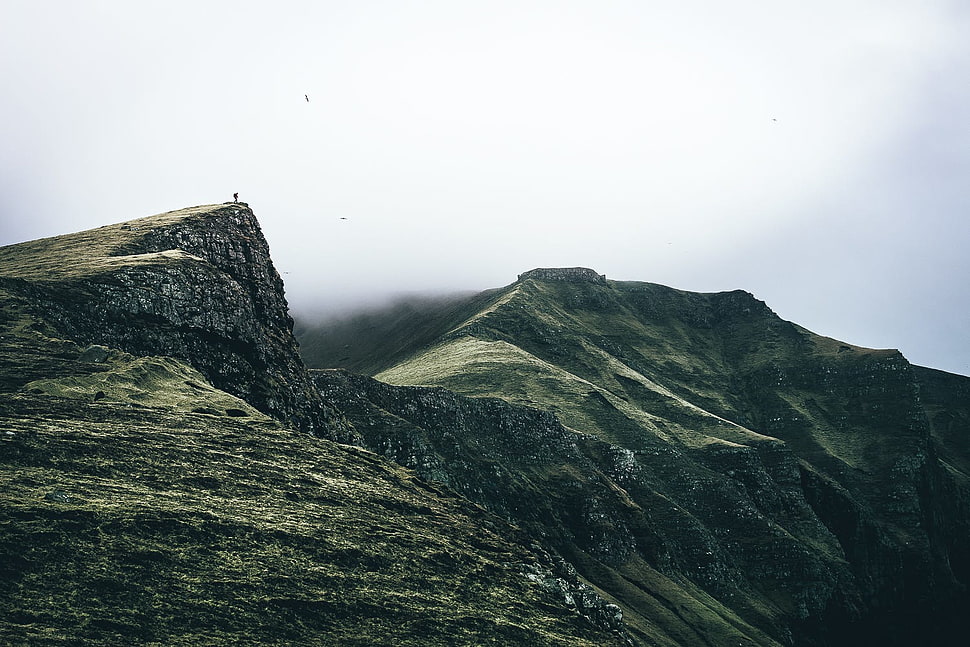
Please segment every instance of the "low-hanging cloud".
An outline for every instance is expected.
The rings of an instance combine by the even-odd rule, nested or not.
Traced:
[[[694,290],[748,289],[784,316],[819,332],[862,345],[899,347],[915,362],[970,374],[968,269],[965,184],[970,136],[960,116],[968,114],[968,15],[950,2],[765,3],[761,2],[364,2],[280,3],[263,7],[234,3],[64,3],[55,13],[34,2],[8,6],[0,31],[0,103],[2,243],[62,233],[196,204],[228,200],[236,190],[260,217],[294,310],[327,312],[405,292],[481,289],[510,283],[520,271],[539,266],[590,266],[614,278],[651,281]]]

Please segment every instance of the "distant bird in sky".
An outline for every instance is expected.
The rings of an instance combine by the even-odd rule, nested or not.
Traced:
[[[306,95],[305,93],[305,98],[308,103],[309,101],[308,95]]]
[[[340,217],[341,220],[347,220],[347,218],[345,217]]]

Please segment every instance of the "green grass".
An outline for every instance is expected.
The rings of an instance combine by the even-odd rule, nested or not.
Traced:
[[[415,346],[374,377],[393,385],[439,386],[475,398],[494,398],[551,412],[569,429],[626,449],[639,472],[636,477],[612,475],[625,498],[647,513],[679,562],[680,575],[721,606],[731,594],[728,612],[687,593],[681,614],[690,630],[673,641],[735,644],[722,623],[734,613],[772,634],[771,624],[793,622],[811,609],[819,613],[832,586],[842,587],[847,600],[857,599],[886,563],[901,564],[901,555],[930,554],[930,543],[944,536],[962,536],[963,521],[945,521],[939,511],[934,522],[951,529],[927,531],[927,510],[947,509],[954,519],[966,517],[965,407],[953,395],[967,392],[965,385],[914,369],[896,350],[862,348],[824,337],[781,319],[747,293],[694,294],[645,283],[610,282],[606,285],[527,280],[491,293],[490,300],[436,339]],[[611,568],[590,569],[585,576],[628,606],[630,625],[660,643],[676,634],[649,628],[671,610],[654,583],[625,599],[626,587]],[[588,468],[561,464],[535,489],[581,491],[571,480],[589,479]],[[932,440],[957,453],[952,461],[935,465],[928,451]],[[955,539],[947,539],[950,563],[967,572]],[[928,494],[928,480],[938,479],[951,494]],[[729,592],[721,577],[736,578],[742,591]],[[633,565],[623,578],[634,580],[646,571]],[[896,633],[875,619],[869,629]],[[917,377],[931,395],[920,399]],[[710,633],[690,636],[710,621]],[[490,431],[470,431],[473,442]]]
[[[174,259],[189,260],[197,258],[180,250],[171,250],[134,256],[120,255],[119,251],[136,241],[152,228],[171,225],[182,221],[203,218],[214,212],[235,207],[231,205],[205,205],[174,211],[75,233],[46,238],[0,247],[0,276],[42,282],[55,282],[107,272],[126,265],[167,263]]]
[[[3,495],[0,550],[5,568],[0,639],[7,644],[113,643],[124,640],[170,644],[269,643],[362,644],[585,644],[573,618],[518,573],[516,564],[532,559],[525,550],[503,538],[498,522],[488,531],[480,510],[418,483],[411,474],[361,450],[314,440],[268,424],[245,423],[162,409],[129,409],[109,401],[80,405],[51,395],[3,396],[1,491]]]
[[[706,410],[642,374],[588,340],[606,332],[634,347],[655,335],[615,295],[606,313],[566,312],[560,286],[531,281],[508,289],[505,294],[452,331],[448,339],[417,353],[374,377],[390,384],[440,386],[474,397],[499,397],[511,403],[544,408],[555,413],[568,427],[636,450],[651,445],[656,438],[694,448],[723,443],[751,443],[768,439]],[[603,288],[580,286],[577,290],[599,290]]]
[[[898,360],[897,351],[864,349],[822,337],[781,320],[750,296],[739,293],[712,295],[688,293],[643,283],[611,282],[607,285],[529,280],[508,287],[441,340],[416,351],[375,376],[391,384],[441,386],[466,395],[500,397],[510,402],[549,409],[571,428],[635,450],[651,445],[652,436],[690,448],[730,443],[746,445],[769,441],[775,434],[809,454],[827,455],[859,470],[877,460],[879,438],[861,431],[870,418],[852,412],[853,404],[840,395],[819,393],[826,379],[854,379],[867,371],[881,371]],[[909,367],[900,365],[900,386],[904,391]],[[763,390],[771,400],[758,401]]]
[[[103,370],[89,375],[36,380],[26,384],[24,388],[31,393],[40,393],[90,402],[103,400],[107,402],[125,403],[133,406],[162,407],[213,415],[227,415],[269,420],[270,419],[243,400],[212,387],[198,371],[181,361],[165,357],[136,357],[114,351]]]

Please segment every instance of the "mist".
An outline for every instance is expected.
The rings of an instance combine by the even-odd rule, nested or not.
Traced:
[[[970,41],[970,16],[965,5],[941,0],[837,3],[565,1],[491,2],[221,2],[106,2],[6,3],[0,23],[0,215],[0,245],[59,234],[199,204],[225,202],[237,191],[259,217],[297,318],[328,318],[410,295],[438,295],[500,287],[534,267],[586,266],[613,279],[648,281],[699,292],[746,289],[787,320],[861,346],[899,348],[911,362],[970,376],[970,271],[967,176],[970,171]]]

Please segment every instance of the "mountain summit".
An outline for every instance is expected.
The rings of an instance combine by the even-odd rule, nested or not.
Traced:
[[[109,345],[134,354],[166,355],[189,361],[215,386],[250,401],[256,408],[301,429],[347,440],[350,429],[342,428],[337,413],[325,405],[311,387],[291,333],[292,325],[280,277],[271,262],[268,245],[252,211],[243,202],[183,209],[83,232],[38,240],[0,248],[0,276],[10,288],[28,298],[61,335],[80,343]]]
[[[537,268],[523,273],[518,276],[519,281],[530,279],[588,282],[601,283],[606,284],[606,277],[597,273],[592,269],[580,267],[572,268]]]

